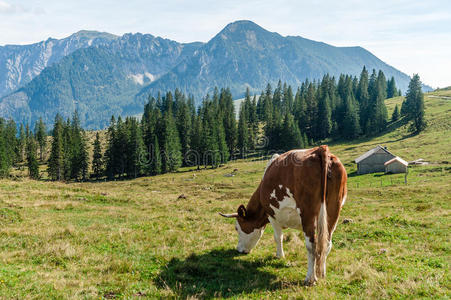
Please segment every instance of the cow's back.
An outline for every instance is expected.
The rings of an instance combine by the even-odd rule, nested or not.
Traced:
[[[320,209],[322,194],[321,180],[322,172],[322,167],[321,154],[318,148],[303,150],[293,150],[285,153],[276,158],[267,168],[262,180],[260,187],[260,200],[263,207],[266,211],[268,215],[274,217],[274,208],[279,208],[280,202],[287,198],[292,197],[296,203],[296,208],[300,214],[303,230],[307,233],[314,233],[315,230],[314,225]],[[328,167],[327,192],[327,202],[328,222],[329,226],[334,226],[338,217],[343,197],[346,193],[346,172],[343,166],[337,157],[331,154]]]

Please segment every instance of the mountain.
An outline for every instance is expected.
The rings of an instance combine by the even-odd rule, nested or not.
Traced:
[[[144,101],[135,100],[135,94],[139,92],[141,88],[167,72],[187,56],[191,56],[202,43],[181,44],[177,42],[150,35],[150,34],[126,34],[112,41],[106,45],[93,46],[75,51],[49,67],[43,70],[40,75],[14,93],[3,98],[0,102],[0,112],[2,116],[14,118],[16,121],[33,123],[41,116],[46,123],[52,123],[55,115],[59,112],[63,117],[68,118],[76,108],[80,115],[81,122],[87,129],[100,128],[107,125],[112,115],[132,115],[142,112]]]
[[[31,81],[12,93],[0,99],[0,116],[13,118],[20,122],[33,122],[41,116],[48,123],[52,123],[57,111],[67,118],[76,108],[79,112],[82,123],[85,127],[94,129],[106,126],[112,114],[119,115],[134,115],[142,112],[142,106],[150,95],[156,96],[158,92],[164,92],[178,88],[187,94],[194,94],[197,103],[216,86],[230,88],[234,98],[241,98],[247,86],[255,93],[259,93],[268,83],[274,84],[280,79],[296,87],[307,78],[311,80],[320,79],[327,73],[337,76],[342,73],[358,76],[364,65],[369,69],[382,70],[388,78],[394,76],[398,87],[405,91],[410,79],[407,75],[388,65],[366,50],[360,47],[337,47],[296,36],[282,36],[278,33],[270,32],[250,21],[238,21],[228,25],[207,43],[193,43],[183,44],[147,34],[127,34],[96,45],[76,50],[46,68]]]
[[[107,44],[118,37],[108,33],[84,30],[73,34],[67,38],[61,39],[54,39],[50,38],[45,41],[29,45],[12,45],[0,46],[0,97],[9,94],[29,82],[40,73],[43,69],[52,64],[58,62],[64,57],[81,48],[92,46]]]
[[[249,21],[238,21],[228,25],[190,58],[182,62],[168,73],[142,90],[136,97],[146,97],[149,93],[154,95],[159,91],[173,90],[177,87],[187,93],[191,93],[198,98],[205,96],[207,92],[211,93],[214,86],[229,87],[234,97],[239,98],[243,96],[247,86],[254,92],[259,93],[268,82],[275,83],[280,79],[296,87],[307,78],[312,79],[321,79],[323,75],[327,73],[338,77],[341,73],[359,75],[364,65],[369,69],[382,70],[388,78],[394,76],[397,84],[402,90],[406,90],[410,79],[407,75],[388,65],[366,50],[360,47],[335,47],[324,43],[293,36],[284,37],[276,33],[270,32]]]

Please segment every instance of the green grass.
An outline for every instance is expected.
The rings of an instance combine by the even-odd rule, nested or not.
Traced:
[[[410,136],[406,125],[393,123],[394,131],[372,139],[362,139],[353,143],[331,143],[331,150],[345,163],[349,174],[349,195],[333,238],[334,246],[328,258],[327,278],[313,287],[301,286],[307,270],[307,259],[302,235],[294,230],[286,230],[284,245],[287,258],[277,259],[270,225],[253,252],[245,257],[234,252],[237,240],[232,220],[222,218],[216,213],[235,211],[239,204],[246,203],[260,181],[266,161],[241,160],[217,169],[178,173],[126,181],[69,184],[22,179],[0,181],[0,299],[51,298],[192,298],[232,297],[237,298],[365,299],[369,298],[448,299],[451,295],[450,261],[451,189],[451,100],[427,96],[442,94],[435,92],[425,96],[429,129],[417,136]],[[353,159],[377,144],[387,145],[391,151],[407,160],[421,158],[430,161],[431,165],[410,167],[407,185],[402,174],[392,175],[372,174],[355,177]],[[390,111],[403,100],[399,97],[387,101]],[[239,169],[234,177],[225,177],[235,169]],[[353,221],[342,225],[344,217]],[[186,195],[187,199],[177,199],[180,194]]]

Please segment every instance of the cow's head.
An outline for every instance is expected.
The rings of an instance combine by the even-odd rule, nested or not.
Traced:
[[[261,226],[257,226],[259,222],[250,216],[249,215],[244,205],[240,205],[238,208],[236,213],[228,214],[224,214],[220,213],[221,216],[229,218],[236,218],[235,228],[238,233],[239,237],[237,248],[238,252],[248,254],[255,246],[261,237],[264,231],[265,225]]]

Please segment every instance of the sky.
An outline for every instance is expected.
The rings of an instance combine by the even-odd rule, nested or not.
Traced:
[[[0,0],[0,45],[11,44],[29,44],[50,38],[62,38],[80,30],[91,30],[104,31],[120,35],[129,32],[148,33],[182,42],[202,41],[206,42],[229,23],[238,20],[251,20],[266,29],[284,35],[300,36],[338,46],[361,46],[370,51],[385,62],[410,75],[418,73],[423,82],[435,88],[440,87],[451,86],[451,0],[416,0],[368,1],[346,0],[335,1],[271,0],[229,0],[225,1],[191,0],[166,0],[162,1],[146,0],[109,1],[103,0]]]

